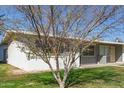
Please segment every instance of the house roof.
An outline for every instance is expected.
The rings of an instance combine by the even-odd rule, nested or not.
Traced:
[[[31,31],[29,32],[29,31],[14,31],[14,30],[11,30],[11,31],[9,30],[7,31],[7,33],[13,33],[16,34],[16,35],[23,34],[23,35],[28,35],[28,36],[36,36],[37,34],[35,32],[32,32]],[[101,41],[101,40],[95,40],[94,43],[100,43],[100,44],[109,44],[109,45],[124,45],[124,43],[123,42]],[[6,39],[7,35],[5,35],[4,39]],[[73,38],[69,37],[69,39],[73,39]],[[42,35],[42,34],[41,34]],[[51,35],[50,35],[51,36]],[[6,41],[6,40],[5,41]]]
[[[104,44],[108,44],[117,45],[124,45],[124,43],[122,42],[117,42],[105,41],[100,41],[97,40],[93,42]]]

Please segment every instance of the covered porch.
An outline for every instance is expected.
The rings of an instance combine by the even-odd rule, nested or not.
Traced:
[[[119,62],[123,62],[122,58],[124,57],[122,57],[123,51],[122,53],[123,47],[122,45],[112,45],[104,44],[100,44],[99,46],[99,50],[97,58],[98,60],[96,61],[100,64],[113,63]]]
[[[124,61],[124,43],[114,42],[109,42],[102,41],[98,42],[94,42],[97,43],[91,46],[87,49],[85,50],[87,51],[84,51],[80,58],[80,63],[81,65],[96,64],[101,64],[114,63],[118,63],[116,62],[123,63]]]

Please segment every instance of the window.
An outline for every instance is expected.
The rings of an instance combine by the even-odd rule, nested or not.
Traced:
[[[90,46],[83,51],[83,56],[94,56],[94,46]]]

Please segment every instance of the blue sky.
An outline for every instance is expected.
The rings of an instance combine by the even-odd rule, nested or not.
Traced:
[[[20,19],[22,17],[21,13],[19,12],[14,7],[14,6],[0,6],[0,14],[4,14],[6,18],[12,19],[11,20],[6,20],[6,22],[8,25],[13,25],[11,24],[11,20]],[[124,26],[123,25],[121,25],[122,29],[119,29],[120,30],[123,31],[123,32],[119,32],[119,31],[116,32],[116,31],[108,33],[110,34],[105,37],[104,39],[108,41],[113,41],[117,37],[121,38],[124,41]],[[2,36],[0,36],[0,38],[2,38]],[[8,21],[9,21],[9,22]],[[25,23],[25,22],[24,22]],[[8,23],[9,23],[9,24]],[[118,29],[117,30],[118,30]]]

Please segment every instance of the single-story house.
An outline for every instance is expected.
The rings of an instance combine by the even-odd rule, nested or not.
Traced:
[[[95,41],[94,44],[87,48],[83,53],[76,61],[75,63],[75,67],[79,67],[83,65],[92,64],[99,64],[116,63],[124,63],[124,43],[118,42],[101,41]],[[14,66],[26,71],[36,71],[45,70],[49,70],[49,68],[47,64],[41,61],[44,61],[41,59],[28,59],[25,53],[21,51],[21,49],[17,46],[22,42],[16,41],[18,40],[14,40],[8,45],[4,44],[4,43],[0,45],[0,62],[6,62],[6,63]],[[54,56],[50,59],[52,63],[52,66],[55,68]],[[60,67],[63,67],[62,61],[61,63],[60,61]],[[6,34],[3,40],[5,39],[7,35]],[[79,55],[78,53],[77,55]],[[59,60],[61,61],[61,59]]]

